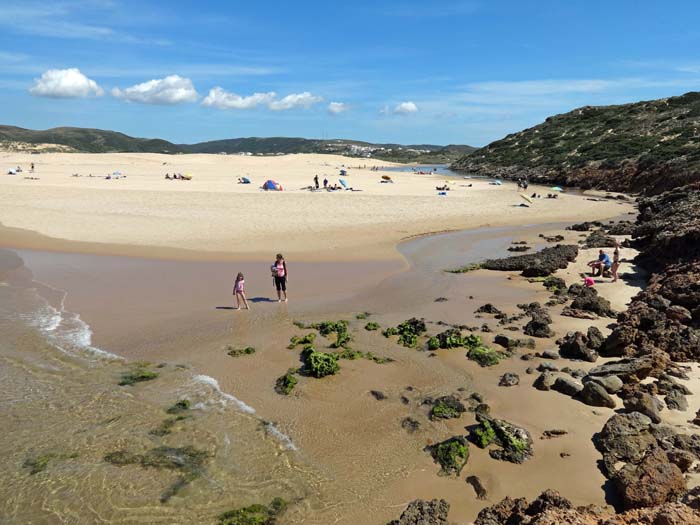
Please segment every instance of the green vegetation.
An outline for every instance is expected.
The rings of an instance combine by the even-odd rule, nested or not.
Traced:
[[[431,420],[442,419],[455,419],[460,417],[466,410],[465,405],[453,396],[444,396],[435,400],[435,401],[431,409],[430,416]]]
[[[276,518],[286,510],[288,504],[281,498],[276,498],[267,506],[259,504],[254,504],[247,507],[225,512],[219,516],[218,521],[219,525],[274,525],[276,522]]]
[[[334,333],[336,334],[336,341],[331,344],[331,348],[348,348],[348,344],[352,339],[348,331],[348,321],[344,320],[338,321],[326,321],[310,325],[311,328],[318,330],[322,336],[327,337]]]
[[[311,333],[302,336],[294,336],[290,339],[290,343],[287,348],[289,349],[293,349],[300,345],[305,346],[313,343],[317,334]]]
[[[473,431],[473,435],[475,443],[482,449],[487,447],[496,440],[496,435],[495,431],[488,420],[483,420],[477,428]]]
[[[467,356],[470,359],[477,362],[482,367],[492,366],[498,364],[501,358],[503,357],[501,353],[496,350],[486,346],[474,346],[468,351]]]
[[[361,351],[345,349],[341,352],[336,354],[340,359],[346,359],[350,360],[363,359],[369,360],[379,364],[383,364],[393,362],[393,359],[374,355],[372,352],[361,352]]]
[[[298,371],[292,368],[283,375],[276,380],[275,390],[278,394],[285,395],[289,395],[294,388],[297,384],[298,380],[295,375]]]
[[[163,420],[159,426],[149,432],[149,434],[161,437],[171,433],[173,428],[177,421],[177,418],[167,418]]]
[[[462,436],[455,436],[435,445],[427,447],[434,461],[440,465],[442,473],[448,475],[452,474],[459,476],[467,462],[469,457],[468,441]]]
[[[137,383],[156,379],[159,375],[158,373],[147,369],[148,363],[137,362],[131,365],[131,370],[122,374],[119,383],[120,386],[133,385]]]
[[[228,355],[232,357],[237,357],[245,355],[253,355],[256,351],[254,347],[246,347],[242,349],[236,348],[230,345],[226,347]]]
[[[378,323],[374,322],[369,322],[364,326],[365,330],[370,331],[375,331],[379,329],[380,327],[380,325]]]
[[[55,460],[73,459],[78,457],[78,453],[62,453],[50,452],[35,456],[29,457],[23,462],[23,467],[29,469],[29,474],[34,475],[45,470],[47,468],[50,461]]]
[[[426,331],[426,326],[424,320],[415,318],[412,318],[401,323],[395,328],[389,328],[383,331],[383,336],[388,337],[395,335],[399,335],[398,343],[409,348],[416,348],[418,345],[418,337]]]
[[[433,336],[428,339],[428,349],[432,351],[440,348],[440,342],[438,338],[434,336]]]
[[[462,273],[469,273],[469,272],[481,269],[483,267],[481,263],[474,263],[458,268],[449,270],[445,270],[449,273],[461,274]]]
[[[368,318],[371,314],[370,312],[363,312],[356,315],[356,319],[360,320],[364,320]]]
[[[338,354],[334,354],[319,352],[312,349],[308,349],[301,353],[305,366],[304,370],[310,375],[317,378],[320,378],[335,374],[339,371],[340,367],[338,363],[339,358]]]
[[[619,170],[635,171],[634,178],[644,177],[645,172],[662,171],[678,174],[696,172],[700,166],[700,143],[697,132],[700,121],[700,92],[690,92],[681,96],[621,105],[578,108],[570,112],[550,117],[537,126],[509,135],[463,157],[452,165],[454,169],[497,175],[499,168],[508,168],[507,175],[520,176],[530,174],[548,174],[552,181],[566,177],[569,183],[585,182],[586,171],[575,172],[578,168],[591,167],[610,172],[592,182],[609,186],[622,185],[630,182],[627,177],[619,178]]]
[[[178,401],[166,410],[167,414],[172,414],[174,415],[183,413],[188,411],[191,407],[191,403],[188,399],[183,399]]]

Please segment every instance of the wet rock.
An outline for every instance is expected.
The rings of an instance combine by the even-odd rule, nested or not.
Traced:
[[[660,423],[661,419],[660,412],[661,408],[658,401],[650,395],[644,392],[637,391],[635,394],[624,399],[624,407],[629,412],[637,412],[645,415],[654,423]]]
[[[462,413],[466,412],[466,406],[454,396],[449,396],[443,396],[438,398],[432,402],[432,407],[430,413],[431,420],[444,419],[450,419],[459,418]]]
[[[614,400],[601,385],[594,381],[585,383],[579,395],[579,399],[587,405],[600,407],[615,408],[616,404]]]
[[[673,390],[667,395],[663,398],[669,410],[673,410],[686,411],[688,408],[688,403],[685,397],[682,393],[677,390]]]
[[[448,525],[448,517],[450,506],[448,502],[442,499],[440,500],[435,499],[430,501],[422,500],[415,500],[411,502],[401,515],[399,519],[391,521],[388,525]]]
[[[466,482],[473,488],[478,500],[483,500],[487,499],[487,492],[484,486],[479,477],[473,475],[466,477]]]
[[[578,253],[578,246],[574,245],[557,245],[552,247],[548,247],[535,253],[509,257],[501,259],[489,260],[482,263],[481,267],[489,270],[510,271],[520,271],[522,276],[527,277],[545,277],[553,273],[557,270],[566,268],[570,262],[574,261]]]
[[[573,397],[579,394],[583,390],[584,386],[580,383],[569,377],[562,376],[557,378],[552,386],[552,390],[554,390],[560,393]]]
[[[497,314],[503,314],[503,312],[496,307],[491,303],[487,303],[476,310],[475,313],[484,313],[496,315]]]
[[[535,388],[542,391],[546,391],[550,390],[556,381],[557,377],[553,372],[545,371],[540,374],[533,384]]]
[[[683,494],[686,489],[686,482],[680,469],[674,464],[669,462],[665,453],[660,449],[656,448],[646,455],[638,465],[627,464],[618,472],[612,478],[615,486],[622,500],[625,509],[631,509],[656,506],[674,500]]]
[[[526,374],[530,375],[533,374],[534,374],[535,370],[533,367],[528,367],[526,370]],[[700,417],[696,417],[696,420],[697,418],[700,422]]]
[[[431,456],[436,463],[440,465],[442,473],[449,475],[453,474],[459,476],[467,462],[469,457],[469,445],[465,437],[461,436],[455,436],[437,444],[427,446],[425,449]]]
[[[506,373],[502,375],[499,381],[499,386],[508,387],[515,386],[519,384],[519,376],[514,373]]]
[[[489,454],[492,458],[517,463],[521,463],[530,458],[533,453],[532,447],[533,441],[528,431],[504,420],[496,419],[484,414],[477,414],[478,427],[473,430],[472,439],[481,448],[486,448],[495,445],[499,448],[489,450]]]
[[[550,439],[560,437],[568,434],[569,433],[565,430],[559,429],[554,429],[550,430],[545,430],[542,435],[540,439]]]
[[[377,401],[385,400],[387,396],[382,392],[377,390],[371,390],[370,393]]]

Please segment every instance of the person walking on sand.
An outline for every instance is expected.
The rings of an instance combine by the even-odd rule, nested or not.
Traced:
[[[287,302],[287,295],[286,286],[288,275],[288,273],[285,260],[282,254],[277,254],[275,262],[271,268],[275,288],[277,289],[278,302]],[[283,295],[285,299],[281,299]]]
[[[323,182],[324,189],[325,188],[329,187],[328,186],[328,180],[325,176]]]
[[[618,279],[618,272],[620,265],[620,261],[619,242],[615,239],[615,245],[613,255],[613,261],[611,267],[612,282],[616,282]]]
[[[319,189],[319,178],[317,174],[314,177],[314,179],[315,189]]]
[[[245,306],[245,309],[250,309],[247,300],[245,293],[245,284],[244,275],[239,272],[236,279],[234,286],[233,293],[235,295],[237,304],[236,310],[240,310],[241,300],[242,300]]]

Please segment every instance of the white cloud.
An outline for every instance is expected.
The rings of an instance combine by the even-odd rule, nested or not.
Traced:
[[[111,91],[114,97],[129,101],[150,104],[176,104],[197,101],[198,95],[190,78],[184,78],[177,75],[171,75],[161,79],[155,79],[123,89],[115,88]]]
[[[214,107],[220,109],[252,109],[262,104],[268,104],[274,101],[276,97],[275,92],[261,93],[255,93],[249,96],[244,97],[227,91],[220,87],[215,87],[209,91],[207,97],[203,100],[202,105],[210,107]]]
[[[268,105],[269,109],[275,111],[279,111],[292,109],[300,107],[307,109],[313,105],[322,101],[323,99],[308,92],[304,92],[297,94],[290,94],[279,100],[272,101]]]
[[[55,98],[73,98],[95,96],[101,96],[104,92],[102,88],[93,80],[84,75],[78,68],[69,68],[67,69],[50,69],[44,72],[39,79],[35,79],[34,85],[29,90],[30,94],[35,96]]]
[[[332,114],[339,114],[344,112],[348,110],[349,106],[345,103],[339,102],[330,102],[328,106],[328,112]]]
[[[414,102],[408,101],[399,103],[393,110],[393,113],[396,114],[403,115],[415,113],[419,110],[417,106]]]

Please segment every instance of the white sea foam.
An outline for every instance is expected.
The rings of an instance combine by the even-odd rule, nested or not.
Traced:
[[[224,404],[232,403],[238,407],[241,411],[250,414],[254,414],[256,410],[234,396],[222,390],[217,380],[210,376],[206,375],[196,375],[193,379],[197,382],[203,383],[209,385],[220,397]]]
[[[265,428],[267,433],[271,435],[277,439],[281,442],[285,449],[294,451],[298,450],[296,446],[291,439],[291,438],[282,432],[271,422],[265,422]]]

